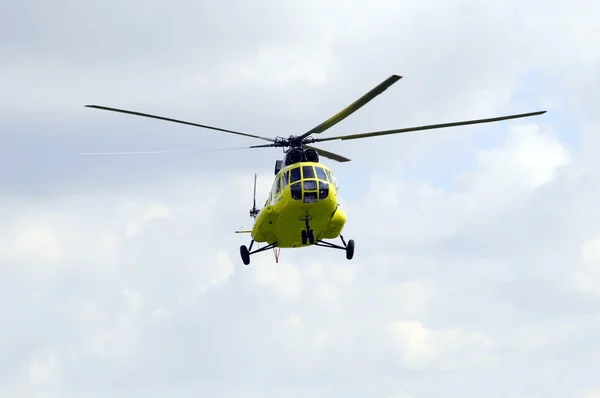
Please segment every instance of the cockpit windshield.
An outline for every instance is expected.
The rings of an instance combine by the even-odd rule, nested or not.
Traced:
[[[325,169],[321,167],[317,166],[315,166],[315,168],[318,179],[325,181],[327,181],[328,180],[326,174]]]
[[[315,173],[313,167],[314,166],[304,166],[302,167],[303,171],[303,179],[310,179],[315,178]]]
[[[290,178],[289,182],[292,183],[299,181],[300,181],[301,177],[300,167],[296,167],[290,170]]]
[[[294,200],[300,200],[306,203],[312,203],[326,199],[329,195],[329,187],[333,180],[330,171],[323,167],[315,165],[304,165],[295,167],[289,170],[289,179],[287,182],[290,186],[290,194]],[[286,185],[285,181],[282,177],[282,185]]]

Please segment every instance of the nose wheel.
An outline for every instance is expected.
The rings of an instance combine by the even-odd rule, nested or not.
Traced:
[[[301,233],[302,245],[306,245],[308,241],[311,245],[315,244],[314,231],[311,229],[307,230],[302,230]]]

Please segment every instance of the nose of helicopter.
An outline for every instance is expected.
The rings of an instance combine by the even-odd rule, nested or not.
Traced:
[[[303,163],[292,169],[290,175],[291,178],[290,191],[291,198],[296,201],[308,204],[315,203],[328,199],[334,193],[335,189],[328,179],[325,169],[321,165],[313,163]],[[299,173],[302,169],[302,174]]]

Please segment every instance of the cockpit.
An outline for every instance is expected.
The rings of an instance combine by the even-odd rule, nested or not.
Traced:
[[[292,168],[283,173],[281,177],[281,189],[285,188],[289,184],[292,199],[296,200],[300,200],[306,203],[314,203],[320,200],[326,199],[329,195],[330,184],[335,185],[335,181],[331,171],[320,166],[303,164]]]

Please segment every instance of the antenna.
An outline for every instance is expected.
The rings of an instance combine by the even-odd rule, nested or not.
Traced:
[[[253,206],[251,210],[250,211],[250,216],[256,219],[257,215],[258,215],[259,211],[256,207],[256,191],[257,179],[257,175],[255,172],[254,179],[253,199]]]

